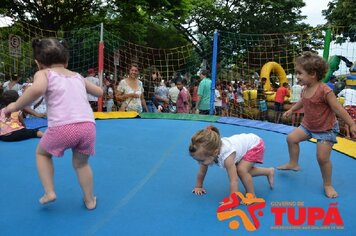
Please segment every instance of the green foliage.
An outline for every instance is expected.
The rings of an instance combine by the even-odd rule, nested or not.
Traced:
[[[89,18],[101,12],[101,8],[104,3],[100,0],[83,0],[79,1],[75,0],[48,0],[44,1],[22,0],[17,1],[7,0],[2,0],[3,5],[3,9],[6,9],[4,15],[8,16],[18,21],[30,23],[43,29],[56,31],[59,30],[67,30],[76,25],[80,25]]]
[[[163,1],[159,0],[153,0],[149,1],[141,0],[132,0],[128,1],[116,0],[114,3],[116,7],[116,13],[114,17],[117,22],[117,26],[116,30],[123,39],[137,44],[160,48],[175,47],[187,43],[186,39],[182,37],[180,32],[174,29],[172,25],[182,23],[190,9],[189,0],[167,0]]]
[[[328,5],[328,9],[321,12],[325,17],[330,25],[337,26],[343,26],[343,28],[339,28],[339,31],[335,33],[342,35],[337,38],[338,42],[341,43],[347,40],[354,42],[356,41],[356,19],[355,21],[356,15],[356,6],[354,0],[332,0]]]
[[[288,1],[282,0],[231,0],[192,0],[193,7],[190,13],[190,16],[185,23],[185,25],[181,25],[180,29],[185,34],[196,44],[200,51],[205,52],[211,51],[211,36],[216,29],[220,32],[229,32],[255,34],[277,33],[292,32],[311,29],[310,26],[299,22],[307,17],[301,15],[301,8],[306,4],[301,0],[292,0]]]
[[[323,35],[318,32],[310,31],[311,27],[301,22],[305,17],[301,15],[301,8],[305,5],[303,0],[163,0],[47,0],[40,1],[26,0],[14,1],[10,0],[2,0],[2,7],[0,13],[11,17],[17,21],[28,23],[41,29],[51,30],[44,32],[39,32],[35,29],[30,29],[33,34],[19,33],[26,41],[31,37],[48,36],[52,30],[54,36],[68,39],[70,44],[82,51],[93,51],[97,44],[100,31],[97,27],[91,35],[90,31],[100,23],[104,23],[104,29],[114,36],[105,39],[106,45],[104,50],[112,54],[117,48],[118,43],[114,41],[118,39],[138,45],[152,48],[165,49],[179,47],[192,43],[199,55],[193,54],[193,61],[200,62],[203,58],[210,62],[212,54],[212,37],[215,30],[219,31],[219,62],[222,68],[228,68],[239,60],[241,64],[234,73],[253,73],[264,61],[277,59],[283,65],[289,64],[296,54],[304,48],[309,48],[314,50],[322,48]],[[96,62],[85,59],[82,65],[69,65],[75,68],[85,69],[85,64],[90,65]],[[264,34],[274,35],[271,39],[263,42],[257,37]],[[280,55],[275,51],[285,51],[284,59],[279,59]],[[234,36],[225,37],[226,32],[232,32]],[[292,33],[298,31],[306,31],[306,34]],[[257,55],[263,55],[265,59],[261,60]],[[244,60],[249,57],[249,62]]]

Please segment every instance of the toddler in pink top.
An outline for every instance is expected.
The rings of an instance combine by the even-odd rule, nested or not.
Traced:
[[[96,134],[94,117],[89,103],[87,99],[87,93],[97,96],[102,96],[103,92],[101,88],[86,80],[82,76],[75,72],[66,69],[69,59],[69,52],[65,43],[61,42],[54,38],[46,38],[42,39],[33,39],[32,46],[35,61],[39,69],[34,76],[34,81],[32,86],[28,88],[18,100],[8,105],[5,109],[4,113],[8,116],[13,112],[17,111],[27,106],[44,94],[47,105],[48,128],[45,132],[36,150],[37,167],[40,179],[44,188],[44,195],[38,200],[42,204],[46,204],[56,200],[56,196],[53,177],[54,172],[52,156],[62,156],[65,149],[71,149],[73,154],[73,166],[77,174],[79,183],[83,192],[85,205],[88,210],[96,209],[96,198],[93,194],[93,177],[92,170],[88,162],[89,156],[95,154],[95,140]]]
[[[288,117],[298,110],[304,107],[304,117],[300,126],[292,131],[288,136],[287,140],[289,151],[289,162],[279,167],[280,170],[291,170],[298,171],[300,168],[298,164],[299,154],[300,150],[299,145],[300,142],[313,138],[317,139],[317,158],[323,178],[323,186],[325,194],[328,198],[336,198],[338,195],[332,184],[332,167],[330,155],[333,144],[336,143],[336,136],[338,132],[338,125],[336,115],[342,119],[350,126],[350,131],[355,138],[356,136],[356,125],[350,116],[338,101],[335,95],[329,87],[321,81],[326,74],[328,65],[321,57],[316,54],[310,52],[306,52],[296,59],[295,68],[297,79],[304,87],[301,95],[301,99],[284,114],[285,117]]]

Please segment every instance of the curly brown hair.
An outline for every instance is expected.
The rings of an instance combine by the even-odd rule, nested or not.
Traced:
[[[319,81],[323,79],[328,69],[328,65],[326,61],[321,57],[315,53],[311,52],[307,51],[309,52],[304,52],[301,56],[297,57],[295,61],[295,65],[301,67],[310,75],[314,73],[315,73],[317,78]]]

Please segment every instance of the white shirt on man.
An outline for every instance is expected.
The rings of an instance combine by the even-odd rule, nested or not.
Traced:
[[[93,76],[89,76],[85,78],[88,82],[89,81],[94,84],[98,86],[100,85],[99,80],[97,77]],[[88,100],[88,101],[92,101],[96,102],[98,101],[98,97],[94,96],[90,94],[87,94]]]

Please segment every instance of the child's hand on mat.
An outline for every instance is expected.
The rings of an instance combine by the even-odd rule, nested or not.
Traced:
[[[193,193],[196,195],[201,195],[206,194],[206,190],[203,188],[197,188],[197,187],[193,189],[192,192]]]

